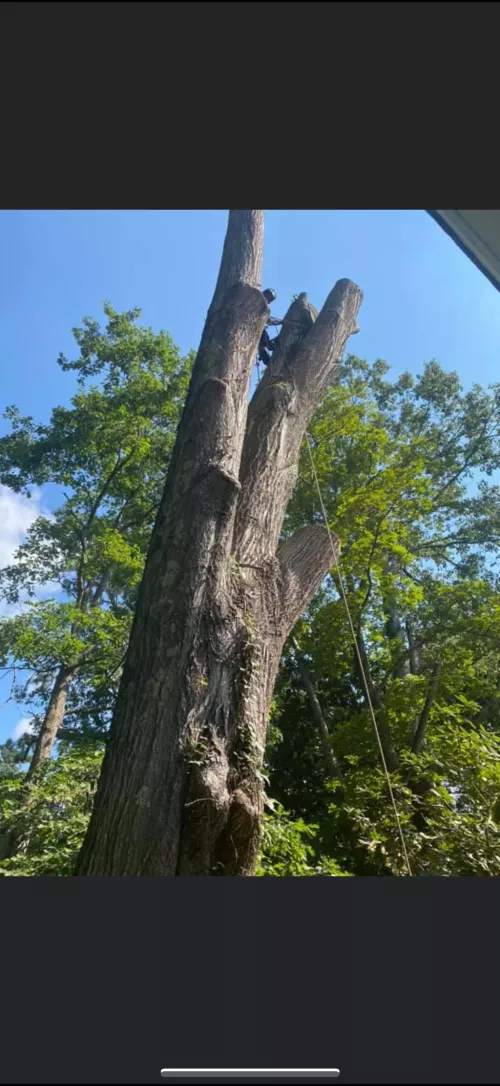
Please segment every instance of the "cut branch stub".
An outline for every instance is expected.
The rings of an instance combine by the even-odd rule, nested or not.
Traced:
[[[279,547],[277,555],[283,573],[282,588],[282,607],[286,636],[299,619],[300,615],[321,584],[324,578],[340,554],[340,542],[336,536],[332,536],[323,525],[310,525],[297,530],[294,535]],[[332,542],[335,553],[332,555]]]
[[[340,362],[350,336],[358,331],[356,319],[362,300],[362,293],[359,287],[346,278],[338,281],[330,293],[300,350],[289,360],[297,388],[305,400],[309,402],[310,413],[315,410],[323,393],[338,377]]]
[[[264,234],[264,210],[230,210],[220,269],[214,294],[209,313],[218,309],[230,288],[237,284],[244,283],[260,290],[263,254]]]

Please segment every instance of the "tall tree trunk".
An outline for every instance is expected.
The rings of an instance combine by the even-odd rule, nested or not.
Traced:
[[[264,798],[261,774],[271,696],[284,641],[333,562],[328,534],[320,525],[306,527],[277,549],[285,510],[296,478],[300,446],[307,425],[326,388],[336,379],[348,336],[354,331],[362,292],[347,280],[338,282],[317,318],[304,293],[292,303],[270,364],[248,408],[249,383],[258,342],[270,313],[259,286],[263,248],[263,211],[231,211],[218,281],[198,352],[144,572],[131,638],[91,821],[76,868],[76,875],[252,875],[259,847]]]
[[[406,619],[406,628],[409,651],[409,659],[410,673],[413,675],[418,675],[420,671],[420,660],[418,650],[416,646],[413,625],[410,619]]]
[[[416,726],[411,745],[411,752],[415,754],[420,754],[423,746],[427,726],[431,710],[435,700],[442,664],[437,662],[432,669],[430,681],[424,705]]]
[[[77,668],[62,665],[59,670],[53,688],[41,729],[37,739],[29,768],[22,786],[21,799],[22,804],[27,804],[29,798],[30,784],[41,765],[50,757],[57,734],[63,720],[70,686]],[[10,858],[19,853],[27,853],[30,842],[30,830],[11,831],[5,836],[1,858]]]
[[[408,674],[409,666],[406,656],[406,644],[404,628],[400,617],[396,594],[392,588],[385,593],[383,603],[384,611],[386,618],[385,631],[389,641],[393,642],[393,648],[396,653],[396,662],[393,672],[395,678],[403,678]],[[392,574],[397,573],[397,567],[394,560],[387,560],[385,573]]]
[[[373,680],[363,635],[360,631],[356,637],[358,652],[354,653],[355,668],[366,700],[365,681],[367,687],[370,700],[376,719],[377,727],[384,756],[387,767],[390,772],[395,772],[398,767],[398,758],[387,717],[387,710],[383,698]]]
[[[72,682],[81,665],[89,655],[89,649],[83,651],[77,663],[73,665],[61,665],[57,675],[39,735],[36,742],[27,775],[28,780],[34,775],[42,763],[50,758],[57,735],[64,719],[67,701]],[[82,612],[101,606],[103,596],[109,576],[109,571],[106,571],[97,587],[90,602],[84,586],[81,582],[76,603]],[[89,522],[89,526],[99,507],[99,501],[95,501]],[[82,567],[77,577],[82,583]],[[100,497],[104,496],[105,491],[103,487]],[[108,482],[116,472],[116,466]],[[72,626],[71,633],[75,632]]]
[[[328,727],[312,680],[305,660],[295,640],[293,642],[297,667],[310,704],[312,714],[318,729],[321,741],[326,769],[332,777],[342,780],[342,774],[331,745]]]
[[[395,678],[404,678],[409,672],[409,664],[405,654],[407,649],[404,628],[399,615],[396,600],[390,596],[384,602],[385,611],[387,619],[385,629],[388,639],[394,643],[394,648],[398,658],[395,666],[393,672]]]
[[[30,765],[27,774],[27,779],[32,778],[43,762],[50,758],[57,735],[63,721],[69,692],[77,667],[62,665],[58,672],[45,715],[35,746]]]

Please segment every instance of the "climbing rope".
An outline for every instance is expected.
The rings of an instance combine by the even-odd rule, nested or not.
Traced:
[[[331,547],[334,565],[337,574],[340,591],[346,612],[364,688],[366,700],[372,721],[375,733],[392,806],[401,843],[405,862],[409,877],[413,876],[393,789],[369,689],[369,685],[352,618],[337,553],[329,525],[320,485],[314,461],[310,437],[306,426],[304,426],[311,466],[320,504],[322,514]],[[285,324],[291,324],[302,327],[301,322],[285,318],[279,319],[270,317],[267,322],[267,326],[277,326]],[[287,365],[292,381],[297,399],[298,410],[300,414],[301,402],[293,373]],[[260,382],[260,364],[257,356],[257,364],[258,382]]]
[[[398,830],[408,874],[412,878],[412,871],[400,819],[377,723],[363,661],[359,647],[345,589],[337,553],[329,525],[320,485],[314,461],[310,437],[306,429],[306,438],[313,475],[320,503],[323,519],[327,530],[340,589],[348,620],[363,682],[366,699],[373,725],[379,749],[384,772]],[[298,395],[296,387],[294,382],[296,393]]]

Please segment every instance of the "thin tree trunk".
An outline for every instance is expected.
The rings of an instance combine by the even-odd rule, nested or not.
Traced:
[[[368,692],[376,719],[377,727],[387,767],[390,772],[395,772],[398,767],[398,757],[395,749],[389,724],[387,718],[387,710],[379,691],[373,680],[362,632],[358,632],[357,639],[358,652],[354,652],[355,666],[366,701],[365,681],[368,688]]]
[[[396,644],[399,648],[401,657],[394,667],[393,673],[395,678],[405,678],[409,671],[409,664],[405,656],[407,646],[404,634],[404,629],[399,614],[396,601],[392,598],[389,598],[384,601],[387,619],[385,628],[388,639]]]
[[[441,663],[436,663],[432,671],[431,677],[424,705],[415,730],[411,746],[412,753],[417,754],[421,752],[425,737],[426,730],[430,714],[436,695],[440,672],[442,667]]]
[[[428,776],[426,772],[422,773],[419,767],[412,766],[406,776],[406,782],[413,794],[413,807],[412,824],[419,834],[427,831],[428,827],[426,805],[426,800],[432,785],[432,778]],[[442,664],[437,662],[432,670],[428,689],[423,708],[417,722],[410,748],[411,752],[416,755],[421,754],[431,710],[435,700]]]
[[[303,685],[308,697],[313,716],[319,731],[326,768],[332,777],[342,780],[343,776],[339,765],[336,759],[331,745],[328,727],[306,662],[294,638],[293,642],[297,666]]]
[[[61,665],[57,675],[42,725],[35,747],[27,774],[27,779],[31,779],[43,762],[50,758],[57,735],[63,721],[68,696],[73,678],[76,672],[77,667]]]
[[[333,562],[327,531],[316,525],[305,528],[277,549],[285,511],[296,479],[301,442],[308,422],[328,385],[338,378],[339,360],[355,327],[362,292],[347,280],[336,284],[317,319],[304,293],[291,305],[271,362],[248,407],[250,379],[258,342],[270,314],[259,285],[263,246],[263,212],[234,210],[230,215],[219,277],[200,345],[150,545],[127,656],[91,821],[76,868],[76,875],[252,875],[259,848],[264,799],[261,773],[270,703],[283,643]]]
[[[395,644],[396,652],[399,645],[400,651],[393,669],[394,678],[404,678],[408,673],[410,667],[405,654],[406,646],[405,635],[398,608],[397,599],[392,588],[386,592],[383,602],[384,611],[386,616],[385,632],[389,640]],[[393,559],[387,561],[385,570],[386,574],[393,574],[398,571],[396,563]]]
[[[410,673],[413,675],[418,675],[420,671],[420,662],[418,650],[416,646],[413,626],[410,620],[406,619],[406,628],[409,651],[409,655]]]
[[[67,701],[72,682],[86,656],[88,656],[88,649],[82,653],[78,663],[71,665],[61,665],[57,675],[39,735],[37,739],[27,775],[28,781],[36,773],[38,769],[51,755],[56,738],[64,719]],[[82,582],[83,567],[77,576],[81,584],[76,601],[81,611],[100,606],[109,576],[109,571],[105,572],[95,590],[94,595],[89,604],[87,604],[87,595]],[[94,503],[89,520],[88,528],[94,518],[106,490],[104,486],[99,496]],[[106,487],[117,472],[117,466],[107,480]]]
[[[36,742],[30,765],[23,783],[21,795],[21,803],[26,804],[29,798],[30,784],[37,772],[46,760],[50,757],[57,734],[63,720],[69,691],[75,672],[76,668],[62,665],[56,678],[42,726]],[[27,853],[31,836],[29,830],[10,832],[5,838],[4,847],[4,858],[10,858],[19,853]]]

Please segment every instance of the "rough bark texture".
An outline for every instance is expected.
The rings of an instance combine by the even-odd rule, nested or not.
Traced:
[[[349,281],[338,282],[318,317],[302,294],[287,314],[303,326],[284,325],[276,351],[248,409],[249,384],[258,342],[270,312],[259,288],[263,243],[263,211],[232,211],[230,217],[219,277],[203,334],[148,555],[123,676],[91,822],[76,869],[76,875],[252,875],[259,847],[264,798],[261,774],[270,701],[284,641],[333,562],[327,530],[317,525],[304,528],[278,548],[284,513],[295,482],[300,445],[307,424],[326,387],[335,379],[348,337],[354,330],[362,293]]]
[[[73,678],[76,671],[76,667],[61,666],[57,675],[47,709],[37,741],[27,775],[27,779],[31,778],[46,759],[50,758],[57,735],[63,721],[68,696]]]

